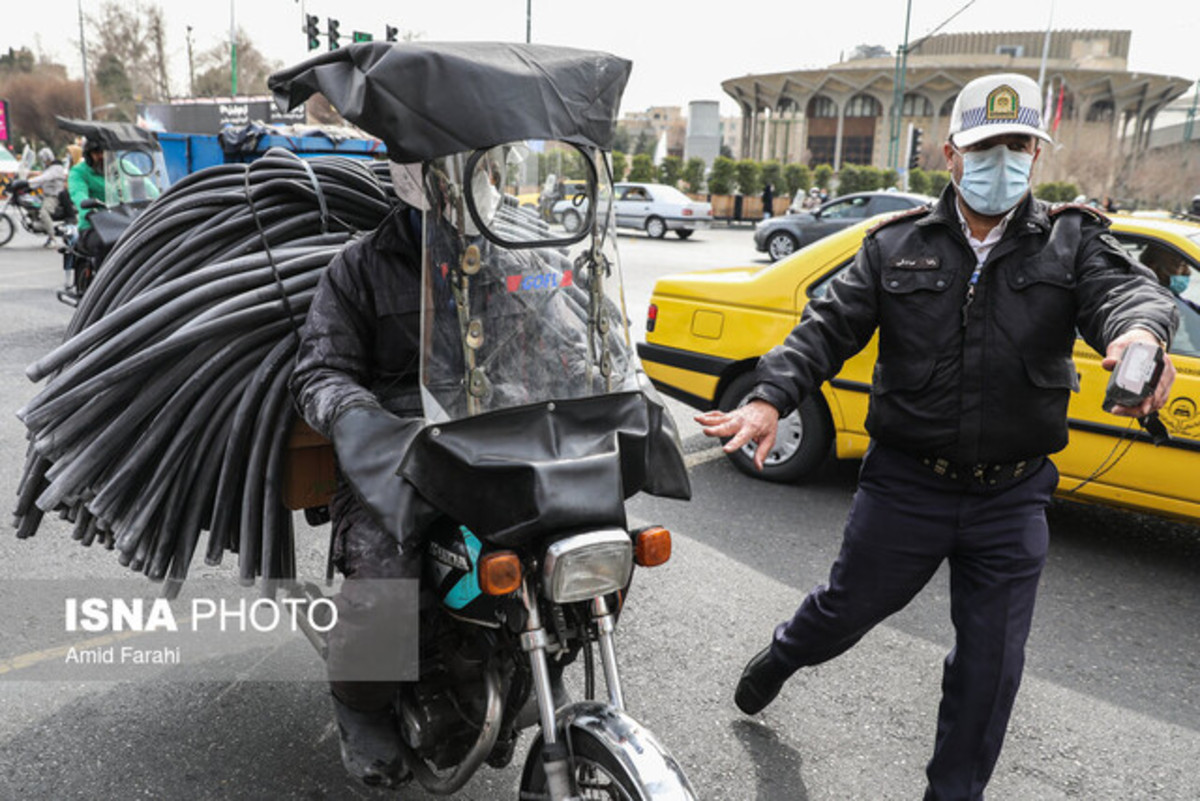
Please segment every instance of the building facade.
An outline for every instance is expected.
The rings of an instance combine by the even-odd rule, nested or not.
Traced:
[[[924,40],[908,54],[901,103],[896,103],[898,71],[895,58],[869,58],[841,62],[822,69],[743,76],[722,82],[722,89],[737,101],[742,111],[741,133],[735,153],[738,157],[815,165],[825,163],[837,169],[843,164],[890,166],[893,147],[901,167],[906,163],[906,131],[911,124],[924,132],[920,167],[944,169],[941,146],[947,136],[952,103],[963,86],[974,78],[997,72],[1018,72],[1037,79],[1044,66],[1048,121],[1057,139],[1081,147],[1133,155],[1149,148],[1155,116],[1189,89],[1191,81],[1178,77],[1127,71],[1130,31],[1053,31],[1049,37],[1038,31],[942,34]],[[898,104],[900,119],[895,129],[893,113]],[[892,130],[901,131],[893,142]]]

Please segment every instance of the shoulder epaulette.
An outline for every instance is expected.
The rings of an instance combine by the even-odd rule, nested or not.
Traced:
[[[878,222],[865,233],[868,236],[872,235],[881,229],[885,227],[901,221],[907,220],[928,214],[932,209],[932,205],[924,205],[905,210]]]
[[[1110,218],[1099,209],[1090,205],[1078,203],[1062,202],[1051,205],[1047,213],[1052,218],[1066,211],[1071,210],[1079,211],[1091,216],[1097,221],[1107,226],[1111,223]]]

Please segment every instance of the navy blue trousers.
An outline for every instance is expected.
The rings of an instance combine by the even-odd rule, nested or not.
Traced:
[[[934,753],[927,767],[926,801],[974,801],[981,798],[998,757],[1021,676],[1038,581],[1049,545],[1045,512],[1059,475],[1049,459],[1020,478],[991,488],[939,476],[919,460],[889,448],[873,445],[863,462],[842,545],[826,584],[810,592],[792,618],[776,627],[771,654],[792,669],[823,663],[847,651],[878,623],[904,607],[927,584],[944,559],[950,562],[951,614],[957,641],[945,661]]]

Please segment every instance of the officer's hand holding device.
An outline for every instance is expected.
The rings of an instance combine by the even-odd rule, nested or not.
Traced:
[[[1137,408],[1154,394],[1164,370],[1164,353],[1161,347],[1143,342],[1132,342],[1122,352],[1110,376],[1103,405],[1106,410],[1112,411],[1116,406]],[[1156,411],[1139,418],[1139,422],[1151,435],[1157,445],[1169,438]]]

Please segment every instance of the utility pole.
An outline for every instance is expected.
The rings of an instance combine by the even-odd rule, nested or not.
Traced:
[[[192,37],[193,27],[189,24],[186,29],[187,33],[187,50],[189,73],[189,97],[195,97],[194,80],[195,80],[194,65],[193,40]]]
[[[85,99],[86,119],[91,120],[93,115],[88,64],[84,18],[82,10],[82,0],[77,0],[78,15],[83,72],[83,79]]]
[[[526,39],[527,44],[531,43],[531,10],[532,0],[527,0]]]
[[[1192,107],[1188,110],[1183,135],[1183,142],[1189,142],[1192,138],[1194,125],[1197,114],[1197,106],[1200,101],[1200,79],[1196,84]]]
[[[908,41],[912,0],[908,0],[905,26],[904,43],[899,49],[897,55],[896,76],[894,80],[893,115],[889,148],[889,168],[898,170],[901,157],[900,139],[902,127],[902,106],[906,88],[907,56],[977,1],[969,0],[953,14],[932,30],[910,45]]]

